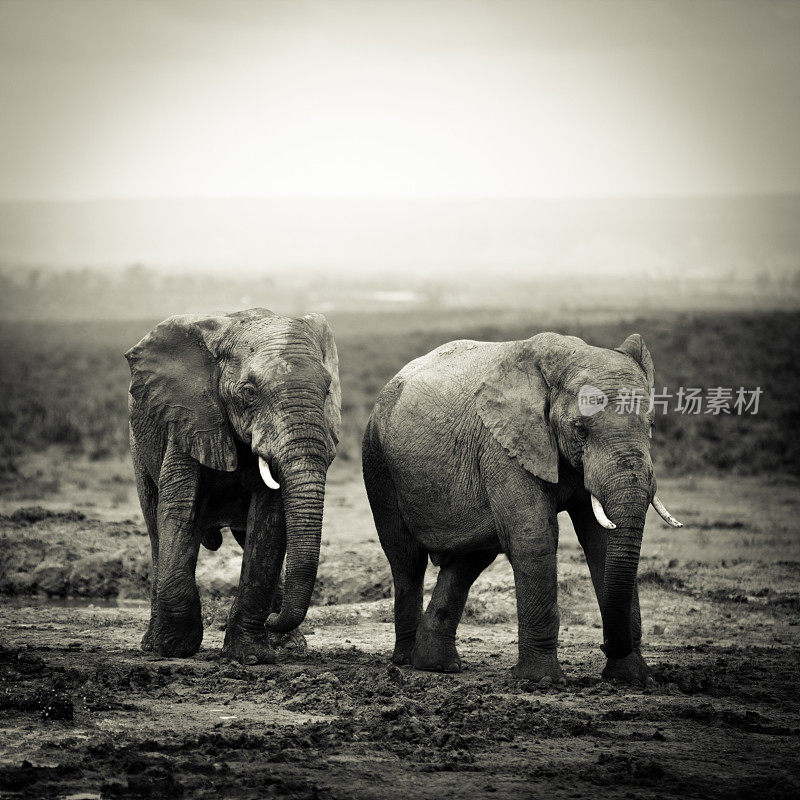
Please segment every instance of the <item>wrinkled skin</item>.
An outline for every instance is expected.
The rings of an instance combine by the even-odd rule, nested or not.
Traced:
[[[520,679],[563,681],[557,655],[558,630],[556,555],[558,539],[557,512],[569,512],[588,563],[603,619],[605,678],[635,684],[646,684],[649,671],[640,653],[641,629],[636,579],[645,515],[655,491],[650,445],[649,389],[653,384],[653,362],[639,334],[632,335],[616,350],[593,347],[576,338],[547,333],[519,342],[492,343],[461,341],[449,343],[407,365],[381,391],[362,442],[364,479],[381,543],[391,565],[395,588],[395,661],[430,670],[457,672],[461,664],[455,645],[456,630],[472,583],[501,551],[510,559],[515,579],[519,625],[519,660],[513,672]],[[577,404],[581,387],[588,384],[601,390],[610,398],[606,409],[585,417]],[[423,578],[428,557],[442,568],[427,611],[422,610]],[[623,388],[645,397],[638,412],[619,414],[616,399]],[[607,531],[596,520],[591,508],[590,492],[598,498],[617,530]]]
[[[285,634],[296,629],[305,617],[317,572],[326,474],[335,452],[340,422],[340,394],[336,346],[325,318],[315,313],[299,319],[282,318],[263,308],[226,315],[180,315],[164,321],[125,354],[131,367],[130,408],[131,448],[141,506],[151,539],[152,559],[151,619],[141,647],[169,657],[188,657],[199,649],[203,634],[195,570],[200,543],[214,550],[222,543],[221,528],[228,525],[244,551],[240,581],[226,629],[224,654],[245,663],[271,663],[275,657],[268,633]],[[263,459],[280,489],[269,488],[259,473],[259,458]],[[287,558],[284,591],[277,591],[284,554]]]

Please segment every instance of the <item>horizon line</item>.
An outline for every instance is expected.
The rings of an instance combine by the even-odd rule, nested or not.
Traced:
[[[223,195],[172,195],[168,196],[146,195],[125,197],[117,196],[74,198],[0,198],[0,205],[86,205],[100,203],[114,204],[152,202],[267,201],[369,201],[407,201],[411,202],[432,201],[463,201],[467,202],[486,201],[608,201],[631,200],[709,200],[781,198],[800,197],[800,188],[793,190],[782,190],[734,192],[653,193],[562,195],[508,194],[459,195],[453,194],[427,195],[351,195],[327,194]]]

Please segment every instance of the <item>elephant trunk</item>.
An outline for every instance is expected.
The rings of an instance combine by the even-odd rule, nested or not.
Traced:
[[[284,633],[297,628],[305,618],[315,583],[319,560],[327,465],[326,448],[321,426],[309,425],[307,419],[299,425],[303,430],[289,429],[286,434],[286,444],[277,451],[273,464],[282,495],[286,524],[286,574],[280,612],[271,614],[266,623],[270,631]]]
[[[632,609],[642,540],[646,514],[655,491],[655,482],[649,454],[644,448],[614,448],[610,451],[593,450],[585,461],[586,488],[590,492],[593,511],[598,522],[605,529],[606,547],[602,604],[601,608],[604,628],[606,656],[621,660],[633,650]]]
[[[604,506],[617,528],[608,532],[607,536],[602,613],[605,631],[607,658],[618,659],[626,657],[633,650],[632,619],[632,607],[646,512],[649,504],[649,498],[644,490],[627,488],[610,497]]]

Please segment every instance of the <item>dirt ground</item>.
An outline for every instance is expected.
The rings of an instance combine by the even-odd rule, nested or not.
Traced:
[[[707,477],[660,480],[660,495],[687,527],[675,532],[650,515],[640,568],[646,658],[653,667],[654,685],[644,691],[602,683],[599,614],[581,552],[566,518],[562,522],[560,557],[561,658],[568,685],[555,687],[512,682],[507,674],[516,657],[516,624],[510,568],[500,559],[476,582],[459,634],[459,649],[467,669],[451,677],[392,666],[391,585],[355,466],[335,463],[328,489],[319,587],[305,624],[308,654],[285,651],[274,666],[246,667],[219,659],[224,620],[241,559],[231,536],[217,553],[203,552],[198,570],[207,627],[201,653],[188,660],[160,659],[137,649],[145,625],[148,546],[124,461],[56,463],[46,455],[27,460],[4,484],[0,512],[0,642],[0,796],[84,798],[149,796],[346,798],[539,797],[799,797],[800,559],[798,482]]]

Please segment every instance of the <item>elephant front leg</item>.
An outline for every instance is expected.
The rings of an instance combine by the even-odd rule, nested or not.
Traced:
[[[152,647],[155,652],[168,657],[188,657],[197,652],[201,645],[203,634],[199,596],[195,581],[195,571],[201,535],[195,525],[200,485],[199,464],[170,444],[162,464],[158,487],[157,544],[158,551],[154,601],[155,617],[152,623]]]
[[[151,559],[152,563],[150,581],[151,579],[150,596],[150,617],[147,629],[141,641],[141,649],[145,651],[150,651],[154,650],[155,634],[157,628],[158,614],[157,597],[158,599],[157,585],[158,577],[158,533],[155,531],[150,533],[151,549]]]
[[[545,679],[560,683],[565,681],[557,656],[559,621],[557,602],[557,558],[555,552],[523,552],[511,554],[511,561],[514,574],[518,617],[519,661],[512,671],[515,678],[537,681]]]
[[[244,664],[271,663],[275,662],[275,652],[270,642],[265,625],[270,610],[286,548],[286,527],[282,501],[279,493],[265,488],[256,490],[252,497],[248,514],[247,527],[239,586],[228,620],[223,650],[223,656],[237,660]]]
[[[564,676],[558,661],[557,651],[559,630],[559,616],[557,602],[557,524],[553,514],[551,519],[531,527],[523,521],[511,537],[509,556],[514,574],[518,621],[518,641],[519,659],[512,671],[513,677],[537,682],[546,679],[556,683],[564,683]]]
[[[559,683],[565,681],[557,656],[559,621],[557,602],[557,562],[558,526],[553,501],[533,478],[515,465],[512,469],[504,462],[504,468],[496,470],[486,468],[487,490],[499,537],[513,569],[517,604],[519,660],[512,672],[514,678],[538,681],[546,679]]]
[[[604,578],[608,532],[595,521],[587,496],[583,501],[575,504],[569,511],[577,536],[585,555],[600,610],[603,616]],[[606,680],[618,680],[624,683],[646,685],[650,677],[649,668],[641,654],[642,625],[638,591],[638,587],[634,587],[631,611],[631,640],[633,644],[633,652],[623,659],[608,659],[602,675]],[[608,649],[608,622],[603,618],[604,641],[602,647],[604,654]]]
[[[141,648],[145,651],[152,651],[154,647],[154,639],[158,616],[157,607],[157,593],[158,553],[159,547],[157,509],[158,501],[157,490],[155,485],[138,458],[138,454],[134,448],[133,456],[135,475],[140,504],[150,540],[151,548],[150,593],[150,618],[147,630],[141,641]]]
[[[286,633],[269,632],[269,640],[273,648],[292,652],[297,655],[305,655],[307,651],[307,641],[298,627]],[[285,583],[285,568],[283,568],[278,576],[270,607],[270,613],[279,613],[282,607]]]

